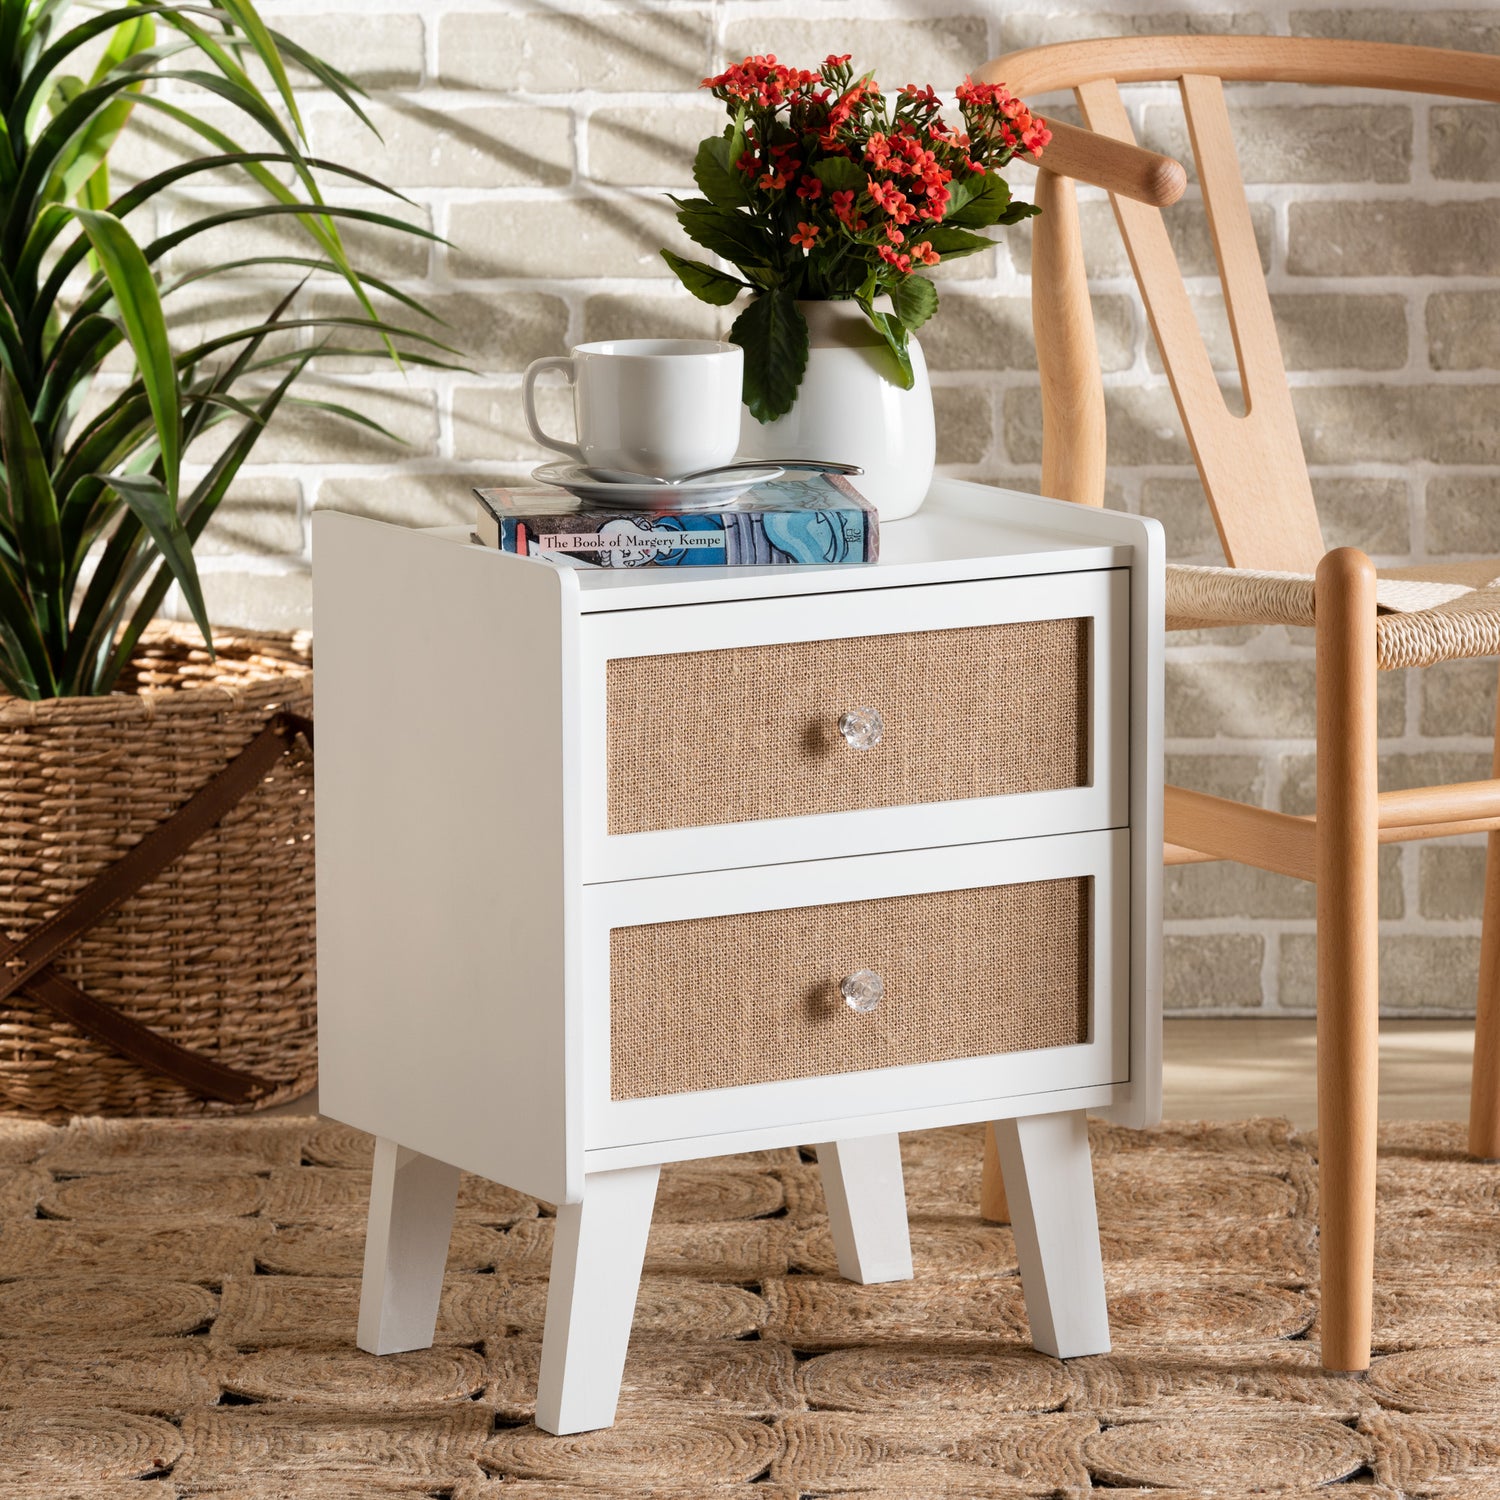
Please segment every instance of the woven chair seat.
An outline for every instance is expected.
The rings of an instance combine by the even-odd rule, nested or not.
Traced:
[[[1377,658],[1382,669],[1429,665],[1441,661],[1500,654],[1500,558],[1460,563],[1431,563],[1380,570],[1377,582]],[[1314,621],[1314,582],[1313,575],[1237,568],[1169,565],[1166,570],[1166,621],[1169,631],[1253,624],[1312,625]]]

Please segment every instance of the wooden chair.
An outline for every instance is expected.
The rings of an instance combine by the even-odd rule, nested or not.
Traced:
[[[1317,883],[1317,1074],[1320,1171],[1323,1365],[1358,1372],[1370,1364],[1378,1068],[1377,859],[1380,844],[1484,830],[1490,832],[1469,1131],[1472,1155],[1500,1158],[1500,750],[1490,781],[1381,794],[1377,784],[1376,670],[1500,653],[1499,566],[1405,568],[1376,575],[1366,555],[1350,547],[1325,551],[1233,142],[1222,79],[1371,87],[1500,102],[1500,58],[1433,49],[1312,39],[1185,36],[1111,39],[1041,47],[995,59],[979,74],[1026,97],[1072,88],[1090,130],[1126,143],[1134,140],[1118,84],[1169,80],[1179,83],[1245,393],[1243,416],[1227,409],[1158,209],[1115,192],[1114,209],[1222,542],[1227,568],[1168,568],[1168,629],[1263,622],[1314,626],[1317,688],[1317,815],[1306,819],[1169,786],[1166,795],[1167,863],[1231,860]],[[1043,398],[1043,492],[1087,504],[1102,504],[1105,478],[1104,404],[1073,191],[1065,159],[1042,156],[1037,193],[1032,307]],[[1003,1212],[1003,1189],[996,1164],[986,1161],[986,1217]]]

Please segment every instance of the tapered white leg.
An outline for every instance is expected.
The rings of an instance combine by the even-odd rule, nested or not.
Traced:
[[[1068,1358],[1109,1352],[1110,1342],[1097,1217],[1085,1112],[1075,1111],[993,1122],[993,1130],[1006,1189],[1034,1347],[1045,1353]]]
[[[898,1135],[886,1135],[822,1144],[816,1147],[840,1273],[851,1281],[863,1284],[907,1280],[913,1275],[908,1222]]]
[[[559,1435],[609,1427],[614,1420],[660,1169],[655,1165],[585,1175],[582,1203],[558,1207],[538,1387],[536,1425],[544,1431]]]
[[[357,1335],[359,1348],[381,1355],[432,1346],[459,1180],[459,1169],[378,1137],[376,1142]]]

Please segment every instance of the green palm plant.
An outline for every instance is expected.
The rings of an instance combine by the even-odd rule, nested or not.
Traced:
[[[175,581],[206,641],[210,631],[192,548],[279,405],[302,403],[375,428],[355,410],[288,394],[315,356],[379,352],[412,363],[441,364],[446,345],[376,313],[373,292],[426,317],[417,301],[352,265],[339,229],[347,220],[432,237],[392,214],[326,202],[318,178],[391,192],[360,172],[312,157],[287,68],[301,67],[369,125],[351,80],[265,24],[249,0],[122,0],[63,26],[67,0],[0,0],[0,628],[0,691],[29,699],[108,693]],[[177,348],[167,311],[184,288],[244,276],[281,282],[267,313],[241,327]],[[116,191],[111,183],[108,154],[133,121],[155,116],[194,143],[179,162]],[[173,271],[172,252],[199,236],[267,220],[295,225],[306,245]],[[132,231],[156,201],[205,174],[228,172],[254,192],[233,201],[201,204],[169,232],[146,239]],[[294,316],[299,284],[321,272],[341,277],[354,296],[348,315]],[[226,102],[267,147],[249,150],[189,106],[201,96],[220,109]],[[233,430],[199,478],[184,475],[184,455],[194,441],[224,422]],[[132,368],[126,384],[85,404],[103,361],[123,348]]]

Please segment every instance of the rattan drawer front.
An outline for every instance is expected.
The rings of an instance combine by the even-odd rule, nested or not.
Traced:
[[[1088,1040],[1091,877],[1067,878],[613,928],[610,934],[610,1095],[618,1101],[1072,1045]],[[838,986],[846,974],[873,968],[885,981],[885,995],[876,1011],[859,1015],[844,1002]]]
[[[615,835],[1079,787],[1087,783],[1089,771],[1089,621],[1079,617],[670,654],[613,658],[607,672],[608,832]],[[885,723],[882,742],[866,752],[849,748],[837,727],[843,711],[876,708]]]

